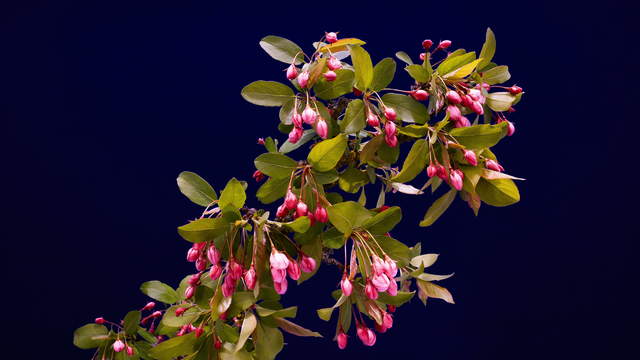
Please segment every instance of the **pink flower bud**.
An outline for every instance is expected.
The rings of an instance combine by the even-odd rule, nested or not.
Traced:
[[[236,286],[236,282],[237,280],[232,277],[228,275],[227,275],[224,280],[223,284],[221,287],[222,293],[224,297],[228,297],[232,296],[235,291]]]
[[[297,143],[300,139],[302,137],[303,133],[302,129],[299,127],[294,127],[290,132],[288,135],[288,141],[293,144]]]
[[[218,350],[220,350],[222,346],[222,343],[220,339],[218,338],[216,338],[214,345],[214,347]]]
[[[334,71],[339,69],[342,68],[342,65],[340,61],[336,57],[332,56],[327,60],[327,66],[329,70]]]
[[[283,202],[277,209],[276,216],[280,218],[286,217],[288,210],[285,204]]]
[[[316,221],[323,223],[327,223],[328,221],[328,215],[327,210],[323,207],[319,205],[318,205],[315,211],[315,212],[314,216]]]
[[[189,299],[193,297],[195,293],[195,289],[197,289],[193,286],[188,286],[185,291],[184,294],[185,299]]]
[[[280,295],[282,295],[286,293],[288,286],[288,284],[286,278],[285,278],[281,280],[283,281],[278,282],[274,282],[274,287],[276,292]]]
[[[293,123],[295,127],[302,127],[302,121],[303,123],[302,116],[298,113],[297,112],[292,115],[292,123]]]
[[[515,127],[513,123],[507,120],[508,126],[507,136],[512,136],[515,132]]]
[[[326,122],[324,119],[320,118],[316,125],[316,131],[319,136],[323,139],[326,139],[328,135],[328,127]]]
[[[384,271],[390,279],[392,279],[396,276],[398,271],[396,262],[393,260],[387,255],[385,255],[384,266]]]
[[[262,181],[265,177],[265,176],[260,170],[256,170],[253,174],[252,176],[256,182],[258,182]]]
[[[397,131],[395,123],[392,121],[387,121],[385,124],[385,134],[389,137],[395,136]]]
[[[395,120],[397,116],[396,112],[393,108],[387,107],[385,107],[384,111],[385,115],[389,120],[393,121]]]
[[[480,84],[480,88],[481,87],[488,91],[489,90],[491,89],[491,85],[485,82],[484,82]]]
[[[155,302],[149,302],[140,310],[143,311],[150,310],[154,308],[156,304]]]
[[[248,290],[252,290],[255,288],[256,282],[256,274],[254,265],[252,264],[249,269],[244,275],[244,278],[245,284]]]
[[[133,348],[132,347],[127,345],[126,347],[126,351],[127,355],[131,357],[132,356],[133,356],[135,352]]]
[[[433,44],[432,40],[428,39],[427,39],[422,42],[422,47],[426,50],[430,49]]]
[[[373,276],[371,280],[372,285],[375,287],[378,292],[383,292],[387,291],[390,282],[388,277],[383,273],[383,274]]]
[[[309,72],[307,71],[303,71],[302,73],[298,75],[297,80],[298,83],[301,88],[305,88],[308,84],[309,76]]]
[[[376,300],[378,297],[378,292],[376,288],[371,282],[372,281],[368,280],[365,287],[365,293],[368,298],[372,300]]]
[[[380,274],[384,273],[384,263],[382,259],[376,255],[372,255],[371,258],[372,269],[376,275],[380,275]]]
[[[374,112],[369,112],[368,116],[367,117],[367,124],[370,126],[375,127],[379,126],[380,122],[378,116],[373,113]]]
[[[198,271],[204,271],[206,268],[207,264],[207,260],[201,257],[197,259],[195,263],[195,266]]]
[[[229,269],[228,274],[235,280],[237,280],[241,278],[243,274],[244,270],[241,264],[232,259],[228,262],[228,265]]]
[[[105,323],[105,319],[101,317],[99,317],[95,319],[95,323],[98,324],[100,324],[101,325]]]
[[[296,208],[298,201],[296,195],[289,189],[286,196],[285,197],[284,203],[287,208],[287,209],[292,210]]]
[[[209,260],[212,264],[216,264],[220,262],[221,256],[219,251],[214,244],[210,244],[212,245],[208,248],[207,255],[207,256]]]
[[[125,343],[120,340],[116,340],[113,344],[112,346],[114,351],[117,352],[121,352],[125,347]]]
[[[358,89],[354,87],[352,90],[353,90],[353,94],[357,97],[359,97],[363,95],[362,91],[361,91]]]
[[[194,274],[189,278],[188,283],[189,285],[196,286],[199,284],[200,280],[200,273],[196,273],[198,274]]]
[[[451,184],[455,189],[459,191],[462,189],[463,185],[463,180],[461,175],[461,171],[457,170],[452,170],[450,173],[450,178]]]
[[[270,266],[273,268],[280,270],[286,270],[289,265],[289,260],[285,254],[279,251],[274,248],[271,253],[270,258]]]
[[[175,309],[175,313],[176,317],[178,317],[182,316],[187,309],[187,308],[182,307]]]
[[[386,142],[388,146],[393,147],[397,146],[398,143],[397,138],[396,136],[387,137],[389,136],[385,137],[385,142]]]
[[[422,61],[424,61],[426,58],[426,53],[422,52],[424,53],[420,53],[419,55],[419,59]]]
[[[316,260],[313,258],[306,255],[303,255],[300,262],[300,266],[302,271],[306,273],[310,273],[314,271],[316,267]]]
[[[455,105],[448,105],[447,108],[447,112],[449,113],[449,117],[451,120],[456,122],[460,120],[462,116],[462,115],[459,108]]]
[[[451,46],[452,42],[449,40],[444,40],[440,42],[438,46],[439,49],[446,49]]]
[[[352,282],[349,280],[345,273],[343,276],[343,278],[340,283],[342,292],[347,297],[351,295],[353,288]]]
[[[303,201],[299,201],[296,207],[296,215],[299,217],[307,215],[308,211],[308,207],[307,206]]]
[[[216,280],[219,278],[222,273],[223,269],[219,264],[213,264],[209,271],[209,275],[210,279],[215,281]]]
[[[473,100],[469,95],[465,95],[461,97],[461,103],[464,107],[471,108],[473,101]]]
[[[475,152],[474,152],[471,150],[464,150],[464,157],[465,159],[469,164],[473,166],[477,166],[477,158]]]
[[[286,278],[287,273],[286,269],[278,269],[271,267],[270,269],[274,282],[281,282],[282,280]]]
[[[411,95],[415,100],[420,101],[424,101],[428,99],[429,95],[429,94],[427,91],[423,90],[416,90],[411,93]]]
[[[491,170],[497,171],[500,172],[504,171],[504,169],[499,163],[494,160],[490,160],[492,159],[485,161],[485,167]]]
[[[186,258],[188,262],[195,262],[199,257],[199,251],[193,248],[190,248],[187,253],[187,257]]]
[[[387,313],[385,313],[383,317],[383,326],[387,329],[389,329],[393,327],[393,318],[391,314]]]
[[[461,116],[460,120],[456,122],[454,124],[456,128],[468,127],[472,125],[471,124],[469,120],[465,116]]]
[[[325,38],[328,43],[334,43],[338,40],[337,35],[335,32],[328,32],[330,33],[326,33]]]
[[[302,114],[302,118],[305,123],[311,125],[315,123],[317,116],[317,114],[308,104]]]
[[[199,327],[195,330],[195,337],[197,338],[201,337],[204,332],[204,328],[201,326]]]
[[[441,178],[442,180],[446,180],[448,176],[446,172],[446,169],[440,164],[438,164],[437,167],[437,176]]]
[[[512,95],[516,95],[522,92],[524,90],[521,87],[514,85],[507,89]]]
[[[286,75],[286,76],[288,80],[292,80],[296,78],[298,76],[298,72],[297,69],[294,64],[292,64],[287,68]]]
[[[364,345],[368,346],[372,346],[375,344],[376,340],[376,336],[374,332],[370,329],[362,325],[362,326],[358,328],[357,333],[358,336]]]
[[[348,339],[346,334],[344,332],[340,331],[336,338],[339,349],[344,349],[347,347],[347,343]]]
[[[448,100],[449,104],[451,104],[456,105],[461,103],[462,102],[462,98],[461,97],[456,91],[450,90],[446,93],[447,102]]]
[[[387,293],[392,296],[396,296],[398,292],[398,289],[396,281],[392,278],[391,278],[388,289],[387,288]]]
[[[306,216],[309,218],[310,224],[310,226],[312,226],[314,225],[316,221],[314,213],[310,211],[309,210]]]
[[[389,312],[394,313],[396,310],[396,306],[392,305],[388,305],[388,310]]]
[[[257,143],[257,144],[262,145],[266,144],[265,143],[265,142],[264,138],[258,138]]]
[[[468,94],[472,100],[477,102],[481,100],[482,95],[479,89],[471,89],[470,91],[469,89],[469,94]]]
[[[436,175],[437,173],[437,167],[432,163],[431,162],[427,168],[427,175],[430,177],[432,177]]]
[[[192,248],[198,251],[203,250],[205,248],[206,244],[206,242],[200,242],[198,243],[194,243],[192,246]]]
[[[334,81],[337,77],[337,74],[333,71],[330,70],[326,72],[323,75],[326,80],[330,82]]]
[[[287,268],[287,272],[289,276],[292,280],[297,280],[301,277],[301,272],[300,267],[297,262],[293,261],[289,261],[289,265]]]

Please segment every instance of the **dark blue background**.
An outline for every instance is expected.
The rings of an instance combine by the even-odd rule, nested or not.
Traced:
[[[364,39],[375,62],[402,49],[417,57],[422,39],[452,39],[455,47],[480,50],[487,25],[497,33],[497,63],[509,65],[514,81],[528,92],[512,118],[518,133],[496,149],[508,173],[527,178],[521,185],[522,202],[508,208],[483,207],[477,219],[459,200],[435,226],[426,229],[415,226],[432,198],[393,197],[390,203],[403,205],[406,220],[395,235],[409,244],[422,240],[423,248],[443,255],[433,271],[457,274],[444,284],[454,293],[455,306],[432,300],[425,310],[419,300],[399,310],[394,329],[379,338],[375,349],[365,348],[352,336],[348,350],[340,352],[330,340],[334,326],[316,318],[315,309],[329,305],[338,274],[332,269],[286,294],[285,304],[300,304],[299,322],[328,336],[325,340],[290,337],[281,358],[345,358],[355,356],[379,358],[394,354],[431,359],[591,359],[627,357],[636,352],[631,331],[639,322],[634,295],[638,230],[633,222],[637,209],[623,210],[624,205],[635,202],[634,141],[622,138],[633,132],[631,108],[635,101],[638,56],[633,7],[612,0],[589,6],[586,2],[385,2],[250,3],[234,1],[210,5],[204,3],[45,1],[36,3],[18,2],[14,8],[2,12],[1,38],[2,50],[1,103],[3,182],[2,270],[4,280],[3,353],[21,351],[19,358],[88,359],[91,354],[72,347],[72,330],[100,315],[114,320],[147,301],[137,288],[142,281],[157,279],[174,284],[193,268],[183,260],[188,244],[178,238],[175,228],[201,211],[179,194],[174,180],[181,170],[197,171],[219,190],[232,175],[250,181],[253,157],[261,152],[254,139],[276,134],[277,110],[247,104],[239,95],[241,87],[255,80],[283,80],[283,65],[269,58],[257,44],[268,33],[286,37],[307,48],[326,30]],[[399,70],[397,86],[408,86],[409,78]]]

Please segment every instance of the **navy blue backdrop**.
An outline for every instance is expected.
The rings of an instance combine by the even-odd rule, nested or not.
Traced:
[[[234,1],[215,4],[185,2],[44,1],[19,3],[2,13],[0,36],[2,45],[1,96],[3,205],[6,211],[2,216],[3,332],[3,354],[21,351],[20,359],[88,359],[91,354],[72,347],[72,330],[98,316],[114,319],[147,301],[138,289],[141,282],[156,279],[175,284],[193,268],[183,260],[188,244],[178,238],[175,229],[200,211],[179,193],[174,180],[181,170],[196,171],[220,189],[232,175],[250,181],[253,158],[263,150],[255,144],[256,137],[276,134],[277,110],[247,104],[239,95],[241,87],[255,80],[283,80],[283,65],[269,58],[257,44],[267,34],[281,35],[307,47],[326,30],[364,39],[375,62],[402,49],[417,57],[422,39],[452,39],[455,47],[480,49],[488,25],[497,35],[497,63],[509,65],[514,81],[528,92],[513,117],[518,132],[499,145],[498,152],[509,173],[528,179],[521,184],[522,202],[507,208],[483,207],[477,219],[460,200],[430,229],[416,227],[432,197],[394,197],[389,201],[406,207],[404,223],[394,235],[410,244],[421,241],[424,249],[442,254],[436,271],[457,274],[445,284],[454,293],[455,306],[434,300],[426,308],[418,301],[399,310],[394,329],[379,338],[374,349],[363,347],[354,337],[346,351],[339,351],[329,339],[335,325],[317,319],[315,309],[329,305],[338,274],[331,269],[306,284],[292,287],[283,301],[301,306],[299,322],[328,336],[324,340],[288,337],[282,358],[381,358],[396,354],[428,359],[501,359],[622,358],[634,353],[631,334],[639,319],[632,306],[638,231],[632,222],[637,210],[621,210],[634,194],[634,163],[633,142],[620,139],[633,131],[631,112],[637,71],[626,70],[637,63],[632,7],[612,0],[596,5],[549,2],[390,2],[376,5],[372,2],[256,3]],[[408,84],[409,78],[399,70],[397,84]]]

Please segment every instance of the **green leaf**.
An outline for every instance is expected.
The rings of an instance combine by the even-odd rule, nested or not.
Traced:
[[[225,233],[229,228],[229,222],[223,218],[201,218],[182,226],[178,227],[178,232],[185,240],[196,243],[212,240],[216,237]]]
[[[405,266],[409,263],[411,250],[407,246],[401,242],[391,237],[384,235],[374,235],[376,240],[387,254],[393,259],[397,261],[399,267]]]
[[[356,202],[352,201],[348,201],[333,205],[327,208],[330,221],[338,230],[344,234],[350,234],[353,229],[360,227],[370,218],[373,217],[374,213]]]
[[[141,311],[131,311],[126,314],[123,320],[123,329],[127,335],[132,335],[136,334],[139,327],[138,323],[139,324],[141,320]]]
[[[508,66],[497,66],[488,70],[484,71],[482,75],[482,80],[487,83],[491,85],[503,83],[509,80],[511,76],[508,70]]]
[[[476,59],[475,52],[468,52],[470,53],[465,53],[457,56],[452,54],[448,57],[438,66],[436,70],[439,74],[443,75],[448,74],[457,69],[465,65],[470,63]]]
[[[393,206],[377,214],[371,218],[366,221],[363,225],[364,228],[369,230],[373,234],[386,234],[392,229],[401,221],[402,217],[402,212],[401,208],[397,206]]]
[[[90,349],[95,348],[101,345],[104,341],[108,339],[108,335],[109,331],[104,325],[92,324],[88,324],[79,328],[74,331],[74,335],[73,342],[75,346],[81,349]]]
[[[388,86],[392,81],[395,75],[396,67],[396,63],[393,59],[388,57],[383,59],[374,66],[373,73],[373,78],[372,82],[370,86],[373,91],[379,91]]]
[[[169,308],[165,313],[161,321],[163,325],[177,328],[187,324],[191,323],[197,319],[200,311],[196,307],[192,307],[185,311],[182,315],[178,317],[175,312],[177,308],[188,307],[184,305],[174,305]]]
[[[281,153],[285,154],[295,150],[308,142],[313,139],[316,134],[315,129],[309,129],[304,131],[302,136],[300,140],[294,144],[288,141],[288,140],[283,143],[279,150]]]
[[[155,281],[149,281],[144,283],[140,286],[140,290],[146,295],[155,300],[160,301],[167,304],[171,304],[175,303],[179,300],[179,296],[173,288],[168,285],[163,283],[159,281],[153,280]]]
[[[337,76],[335,80],[329,81],[323,78],[316,83],[314,87],[315,95],[321,99],[326,100],[330,100],[349,93],[352,92],[355,75],[354,71],[347,69],[340,69],[335,71]]]
[[[343,191],[351,193],[355,193],[363,186],[369,183],[369,179],[367,175],[364,171],[351,167],[349,167],[340,175],[339,180],[339,186]]]
[[[291,88],[281,83],[273,81],[261,81],[256,81],[244,87],[241,92],[242,97],[249,102],[257,105],[266,106],[284,106],[294,95],[294,94]]]
[[[291,334],[302,337],[323,337],[319,332],[312,331],[294,323],[285,319],[279,318],[275,318],[277,325],[284,331]]]
[[[273,178],[281,179],[284,178],[290,178],[291,174],[297,167],[297,162],[289,157],[279,153],[265,153],[258,156],[254,161],[255,167],[264,174]]]
[[[286,178],[282,179],[278,179],[270,178],[256,191],[256,196],[260,202],[264,204],[268,204],[272,203],[281,198],[285,196],[287,188],[290,180]]]
[[[359,39],[355,38],[343,38],[333,43],[325,45],[318,50],[321,52],[326,52],[330,51],[334,53],[337,52],[344,51],[348,50],[348,45],[363,45],[367,43]]]
[[[398,51],[395,55],[397,58],[409,65],[412,65],[413,63],[413,62],[410,57],[406,52],[402,51]]]
[[[246,310],[252,306],[256,301],[254,294],[250,291],[237,291],[233,293],[231,305],[225,314],[229,317],[232,317]]]
[[[340,128],[342,132],[348,134],[357,133],[365,128],[365,107],[363,101],[359,99],[357,99],[350,102],[347,107],[344,117],[340,124]]]
[[[342,247],[345,243],[345,239],[344,234],[342,234],[337,228],[333,227],[321,235],[322,236],[323,246],[334,249],[338,249]]]
[[[217,195],[215,191],[211,186],[211,185],[198,175],[192,172],[184,171],[179,174],[177,179],[177,183],[182,194],[183,194],[190,200],[196,204],[203,206],[209,206],[213,201],[217,200]]]
[[[471,149],[482,149],[491,147],[495,145],[506,135],[508,128],[507,129],[508,124],[505,122],[494,125],[486,124],[460,128],[454,128],[449,133],[462,145]]]
[[[257,318],[252,312],[248,311],[245,315],[242,325],[239,337],[235,347],[236,352],[243,348],[250,335],[254,332],[257,326]]]
[[[346,149],[347,145],[347,140],[346,135],[340,134],[334,138],[325,140],[315,145],[309,153],[307,159],[316,171],[323,172],[327,172],[335,167]]]
[[[423,124],[427,122],[429,118],[426,107],[421,103],[412,98],[411,96],[391,93],[387,93],[381,97],[383,102],[387,107],[394,108],[397,114],[397,118],[405,122],[414,122],[418,124]]]
[[[355,87],[362,91],[368,90],[373,79],[373,67],[370,56],[367,51],[358,45],[350,46],[350,51],[354,69],[355,69]]]
[[[170,360],[184,355],[191,354],[194,350],[196,342],[195,331],[182,336],[174,337],[160,343],[149,350],[149,355],[158,360]]]
[[[287,39],[276,36],[270,35],[263,38],[259,43],[263,50],[269,54],[273,58],[279,61],[289,64],[293,63],[294,59],[296,65],[302,63],[302,59],[304,58],[301,48],[293,42]]]
[[[476,68],[478,64],[482,59],[481,58],[475,60],[456,69],[444,75],[443,78],[448,79],[455,80],[459,80],[464,78],[471,74]]]
[[[453,201],[457,193],[456,189],[452,189],[446,193],[434,202],[429,208],[425,215],[423,220],[418,224],[422,227],[426,227],[431,225],[443,214]]]
[[[417,267],[423,267],[423,269],[431,266],[432,265],[437,261],[439,254],[424,254],[412,258],[410,262],[412,266]]]
[[[443,300],[454,305],[454,301],[450,292],[445,288],[423,280],[416,279],[416,283],[419,289],[419,296],[426,306],[426,302],[429,297],[434,298],[438,298]]]
[[[409,73],[412,78],[418,82],[422,83],[426,83],[430,81],[430,75],[427,71],[422,65],[415,64],[413,65],[409,65],[405,67],[405,70]]]
[[[397,129],[399,134],[400,134],[416,138],[421,138],[425,137],[428,131],[429,127],[425,125],[414,125],[413,124],[403,127],[398,127]]]
[[[259,305],[256,305],[256,311],[260,317],[266,317],[271,316],[275,318],[282,318],[286,317],[295,318],[297,314],[297,307],[295,306],[290,307],[282,309],[271,309],[265,308]]]
[[[398,291],[397,296],[392,296],[387,293],[379,293],[379,296],[377,300],[385,304],[396,306],[401,306],[412,299],[415,294],[415,291],[411,292]]]
[[[329,170],[331,171],[323,172],[318,172],[314,170],[312,170],[312,174],[314,178],[317,183],[323,185],[332,183],[338,180],[338,175],[339,177],[337,170],[333,169]]]
[[[243,207],[245,203],[246,199],[245,187],[236,178],[232,178],[221,193],[219,201],[219,207],[224,208],[230,205],[235,207],[239,209]]]
[[[425,168],[428,158],[429,145],[427,141],[423,139],[417,139],[413,145],[403,164],[402,170],[395,176],[389,180],[393,182],[405,183],[412,180]]]
[[[493,32],[490,28],[487,28],[485,41],[481,50],[479,58],[483,59],[478,65],[478,69],[482,69],[490,63],[493,58],[495,54],[496,48],[496,41],[495,36]]]
[[[499,112],[503,111],[507,111],[513,104],[516,98],[516,97],[508,92],[496,92],[490,93],[486,96],[486,105],[493,110]]]
[[[482,201],[492,206],[501,207],[510,205],[516,203],[520,200],[520,195],[516,184],[510,179],[505,179],[487,180],[481,177],[476,187],[476,192],[480,197]]]
[[[307,231],[309,229],[310,225],[310,221],[308,217],[306,216],[297,217],[294,221],[286,223],[282,223],[282,226],[283,225],[294,231],[298,233],[303,233]]]
[[[268,327],[261,322],[257,326],[254,340],[255,348],[256,358],[262,360],[273,360],[282,349],[284,344],[282,332],[276,328]]]
[[[319,309],[317,311],[318,316],[323,320],[326,321],[330,321],[331,316],[334,309],[338,307],[347,301],[350,298],[345,296],[341,293],[340,296],[337,301],[332,307]]]

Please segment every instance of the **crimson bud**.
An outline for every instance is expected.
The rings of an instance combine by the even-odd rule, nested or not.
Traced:
[[[473,166],[477,166],[477,158],[475,152],[474,152],[471,150],[464,150],[464,157],[467,162]]]
[[[333,43],[337,41],[338,40],[337,35],[335,32],[328,32],[330,33],[326,33],[325,38],[328,43]]]
[[[299,201],[296,207],[296,215],[299,217],[307,215],[308,209],[307,205],[302,201]]]
[[[389,107],[385,107],[384,111],[385,115],[389,120],[393,121],[396,119],[397,115],[394,109]]]
[[[446,96],[447,100],[450,104],[454,104],[454,105],[458,104],[462,102],[462,98],[461,97],[456,91],[450,90],[446,93]]]
[[[95,319],[95,323],[97,324],[101,324],[100,325],[105,323],[105,319],[101,317],[99,317]]]
[[[286,75],[286,76],[288,80],[292,80],[296,78],[298,76],[298,72],[296,67],[292,64],[287,68]]]
[[[347,344],[347,336],[344,332],[340,331],[336,338],[337,340],[338,346],[341,350],[346,348]]]
[[[411,93],[411,95],[415,100],[420,101],[424,101],[428,99],[429,95],[429,94],[427,91],[423,90],[416,90]]]
[[[301,270],[306,273],[310,273],[313,272],[316,267],[316,260],[313,258],[306,255],[303,255],[301,260],[300,263]]]
[[[429,39],[427,39],[422,42],[422,47],[426,50],[428,50],[433,45],[433,41]]]
[[[324,119],[320,118],[316,125],[316,131],[319,136],[323,139],[326,139],[328,135],[328,127],[326,122]]]
[[[305,88],[308,84],[309,76],[309,72],[307,71],[303,71],[297,78],[298,83],[301,88]]]
[[[522,92],[524,90],[521,87],[514,85],[507,89],[512,95],[516,95]]]
[[[326,80],[330,82],[333,81],[337,78],[337,74],[333,71],[330,70],[326,72],[323,75]]]
[[[125,344],[120,340],[116,340],[113,344],[113,350],[116,352],[120,352],[125,348]]]
[[[302,118],[304,122],[310,125],[314,124],[318,115],[316,113],[308,104],[302,114]]]
[[[327,210],[323,207],[319,205],[318,205],[315,211],[315,215],[314,213],[315,218],[318,222],[325,223],[328,221],[328,215]]]
[[[449,40],[444,40],[439,43],[438,48],[442,49],[446,49],[451,46],[452,42]]]

